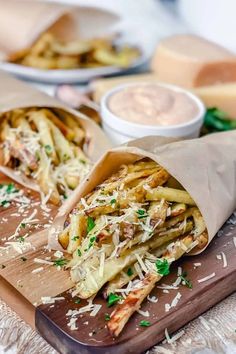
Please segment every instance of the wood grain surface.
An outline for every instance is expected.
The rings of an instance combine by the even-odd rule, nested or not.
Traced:
[[[94,353],[112,354],[141,353],[160,341],[165,337],[165,329],[172,333],[236,290],[236,248],[234,244],[234,237],[236,237],[236,226],[231,223],[226,223],[222,229],[209,246],[206,251],[197,256],[185,257],[173,266],[171,274],[162,281],[166,284],[171,284],[177,279],[177,267],[181,266],[191,280],[193,285],[192,290],[182,285],[176,290],[169,290],[169,292],[157,287],[153,291],[151,296],[155,295],[158,299],[158,303],[153,303],[147,300],[143,304],[141,309],[150,313],[148,319],[137,313],[133,316],[119,338],[115,339],[110,336],[106,327],[105,314],[112,312],[112,307],[108,308],[105,300],[100,295],[93,302],[103,306],[95,318],[88,313],[79,316],[77,320],[78,330],[71,330],[68,324],[70,318],[66,315],[69,309],[78,309],[87,304],[86,300],[77,305],[69,290],[73,286],[66,271],[58,271],[55,266],[35,263],[35,258],[43,259],[52,256],[54,252],[45,249],[47,242],[47,233],[43,227],[50,219],[40,208],[37,195],[25,189],[25,193],[33,200],[28,210],[29,216],[36,207],[40,226],[35,230],[34,226],[21,230],[23,236],[26,232],[33,247],[21,254],[10,248],[7,252],[0,248],[0,296],[5,301],[29,323],[34,327],[34,318],[36,327],[43,337],[61,353],[81,353],[85,354]],[[12,206],[8,208],[0,208],[0,247],[4,245],[6,238],[13,234],[21,219],[14,215],[17,209]],[[40,304],[42,296],[63,296],[65,300],[45,305]],[[178,292],[182,295],[176,307],[171,308],[169,312],[165,312],[165,304],[170,304]],[[216,258],[222,251],[226,255],[228,265],[224,269],[222,259]],[[150,327],[140,327],[139,322],[144,319],[152,322]],[[214,272],[215,276],[207,281],[199,283],[198,281]],[[56,208],[51,207],[50,216],[56,215]],[[0,177],[0,183],[9,182],[7,178]],[[42,266],[43,270],[38,273],[31,272]],[[194,266],[195,263],[202,263],[199,267]],[[27,260],[23,262],[22,257],[23,255]]]

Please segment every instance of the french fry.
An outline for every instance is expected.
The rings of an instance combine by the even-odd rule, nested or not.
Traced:
[[[118,336],[127,322],[134,312],[136,312],[140,307],[143,301],[149,294],[153,289],[155,285],[162,277],[162,275],[156,272],[149,272],[145,277],[140,283],[135,290],[131,291],[127,297],[122,304],[116,306],[116,307],[112,314],[110,319],[107,324],[109,330],[112,335],[116,337]],[[182,240],[176,243],[174,250],[171,252],[167,252],[165,256],[161,259],[167,259],[170,265],[174,260],[178,259],[185,253],[184,249],[190,247],[193,240],[193,236],[187,236]],[[184,245],[183,249],[182,243]]]
[[[70,218],[69,240],[68,247],[67,245],[67,250],[69,253],[73,253],[78,247],[81,243],[83,237],[85,236],[86,232],[86,217],[82,214],[72,214]]]
[[[152,190],[147,190],[146,198],[151,201],[154,200],[158,200],[165,199],[166,201],[173,202],[188,204],[193,206],[196,205],[194,201],[186,191],[179,190],[171,188],[160,186]]]
[[[51,158],[54,163],[57,164],[59,163],[54,143],[52,136],[51,131],[50,125],[48,119],[47,119],[43,110],[37,110],[39,111],[29,112],[29,119],[33,121],[38,130],[40,138],[41,141],[44,146],[46,152]]]

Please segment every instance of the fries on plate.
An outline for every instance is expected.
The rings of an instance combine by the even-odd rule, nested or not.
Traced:
[[[4,113],[0,117],[0,141],[3,157],[3,165],[22,173],[27,177],[36,181],[40,188],[43,195],[48,198],[51,202],[57,205],[71,193],[77,186],[89,171],[91,166],[90,162],[83,152],[83,147],[85,139],[85,133],[79,124],[78,120],[71,115],[65,112],[65,116],[47,108],[29,108],[25,109],[19,109]]]
[[[9,61],[15,63],[41,69],[64,69],[87,68],[95,68],[101,66],[108,66],[129,67],[140,55],[138,48],[127,46],[119,47],[114,44],[112,38],[83,39],[79,39],[71,41],[63,42],[58,39],[51,32],[47,32],[42,34],[30,48],[22,50],[11,55]]]
[[[94,296],[102,289],[105,299],[121,293],[123,297],[116,305],[107,324],[108,328],[112,336],[118,336],[134,312],[139,309],[142,303],[160,279],[169,273],[169,268],[172,263],[186,253],[196,247],[205,247],[208,237],[206,227],[202,216],[195,203],[186,190],[168,187],[169,180],[173,179],[165,169],[150,159],[144,158],[130,164],[121,166],[119,170],[94,189],[91,193],[81,199],[67,220],[65,228],[58,238],[61,245],[68,253],[72,254],[72,258],[67,265],[70,269],[72,281],[76,284],[73,294],[83,299],[87,299]]]

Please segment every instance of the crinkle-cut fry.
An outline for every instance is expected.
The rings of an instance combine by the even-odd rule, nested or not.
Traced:
[[[50,200],[53,204],[58,205],[60,202],[60,196],[56,186],[55,183],[52,178],[50,168],[51,170],[51,164],[49,159],[44,151],[43,150],[41,154],[40,152],[39,168],[37,174],[36,180],[37,180],[41,188],[44,195],[48,195],[50,192]]]
[[[183,203],[176,203],[172,205],[171,206],[171,217],[174,217],[179,215],[183,213],[187,210],[187,205]]]
[[[61,132],[59,128],[56,127],[53,123],[49,121],[49,124],[52,134],[55,145],[56,150],[59,156],[61,162],[64,162],[68,160],[69,159],[73,159],[74,157],[74,152],[72,147],[69,142],[64,136]]]
[[[117,305],[115,309],[112,313],[110,319],[107,324],[110,333],[115,337],[119,335],[128,321],[132,314],[139,309],[141,305],[144,300],[150,293],[153,289],[156,283],[162,278],[161,274],[151,272],[146,275],[144,279],[140,281],[139,285],[137,285],[137,289],[131,291],[122,304]],[[170,264],[175,260],[179,259],[185,252],[184,249],[190,247],[193,240],[193,236],[188,235],[180,241],[177,241],[174,248],[171,252],[167,251],[165,256],[162,258],[168,260]],[[181,247],[182,243],[184,246]]]
[[[39,110],[37,111],[33,111],[28,113],[29,120],[32,121],[35,125],[38,131],[41,143],[43,144],[46,150],[46,152],[50,157],[55,164],[58,164],[58,159],[55,147],[51,133],[50,125],[48,120],[43,110]]]
[[[155,232],[148,242],[150,246],[151,244],[151,249],[153,249],[161,246],[167,242],[171,241],[187,232],[190,232],[193,228],[193,224],[191,221],[187,221],[185,227],[184,225],[182,229],[177,228],[173,229],[168,229],[164,231],[160,231],[156,233]],[[120,255],[121,255],[129,249],[134,246],[138,244],[141,244],[143,233],[137,235],[134,239],[129,241],[120,251]]]
[[[67,252],[69,253],[73,253],[80,245],[82,240],[86,233],[86,218],[84,214],[80,213],[75,213],[77,214],[71,214],[70,219],[69,239],[69,242],[67,248]]]
[[[160,200],[164,198],[167,201],[171,202],[175,202],[187,204],[194,206],[196,205],[194,201],[191,197],[187,191],[170,188],[166,187],[158,186],[157,188],[153,189],[148,189],[146,195],[146,199],[150,201],[156,200]]]

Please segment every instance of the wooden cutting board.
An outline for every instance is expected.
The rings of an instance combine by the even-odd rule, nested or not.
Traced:
[[[112,312],[112,308],[108,308],[104,299],[100,295],[94,302],[103,306],[95,318],[88,313],[79,316],[77,322],[78,330],[71,330],[68,324],[70,318],[66,315],[68,311],[78,309],[86,305],[86,301],[76,304],[69,291],[73,285],[69,279],[67,271],[58,270],[55,266],[36,263],[34,259],[49,259],[55,252],[46,249],[47,241],[47,233],[44,225],[49,224],[56,212],[56,208],[51,206],[50,214],[41,209],[38,196],[24,188],[25,192],[32,201],[23,215],[27,217],[34,212],[37,220],[37,225],[28,225],[20,230],[20,237],[29,234],[25,241],[31,243],[31,248],[20,254],[12,248],[6,251],[3,247],[7,237],[13,235],[23,216],[18,214],[18,208],[12,204],[9,208],[0,207],[0,295],[24,320],[37,329],[44,338],[61,353],[80,354],[97,353],[110,354],[139,354],[164,339],[166,327],[170,334],[177,330],[187,323],[236,290],[236,217],[232,216],[205,251],[201,255],[190,257],[185,257],[173,266],[171,274],[164,279],[165,284],[170,285],[176,280],[178,266],[188,273],[188,277],[193,285],[192,290],[181,284],[178,289],[168,290],[156,287],[150,295],[158,297],[158,302],[145,301],[142,307],[142,311],[149,311],[150,316],[147,318],[137,313],[132,318],[119,338],[115,339],[110,336],[106,328],[105,314]],[[41,305],[41,296],[56,296],[66,298],[53,304]],[[178,292],[182,295],[178,304],[167,312],[165,310],[165,304],[171,304]],[[144,319],[151,323],[151,327],[140,327],[139,322]],[[9,179],[0,175],[0,183],[10,183]],[[198,281],[212,274],[216,274],[210,279],[203,282]],[[227,261],[227,266],[223,267],[222,251]],[[43,268],[38,272],[37,268]],[[162,282],[159,286],[163,286]]]

